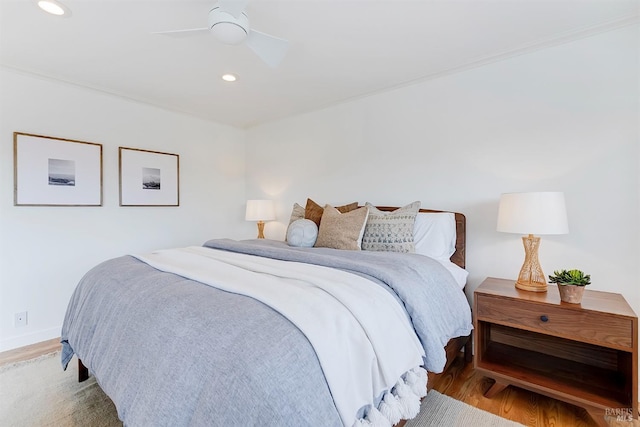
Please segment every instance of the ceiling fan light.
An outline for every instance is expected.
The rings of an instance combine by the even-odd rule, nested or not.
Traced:
[[[220,7],[215,7],[209,12],[208,21],[210,30],[218,39],[224,43],[234,45],[242,43],[247,37],[249,30],[249,21],[247,16],[245,13],[241,13],[237,18],[227,12],[220,10]]]
[[[70,10],[57,1],[53,0],[37,0],[37,4],[39,8],[50,14],[58,16],[66,16],[70,15]]]
[[[241,43],[246,39],[247,35],[246,30],[239,25],[233,23],[225,22],[221,22],[211,27],[211,32],[221,41],[226,44],[237,45]]]

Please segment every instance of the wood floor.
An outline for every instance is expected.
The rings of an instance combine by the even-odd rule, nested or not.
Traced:
[[[446,374],[437,378],[434,384],[434,389],[442,393],[483,410],[520,423],[526,426],[537,427],[596,427],[597,425],[591,418],[584,409],[550,398],[515,387],[509,387],[491,399],[486,398],[482,395],[489,387],[492,381],[476,373],[473,368],[473,364],[465,364],[462,354],[454,362]],[[0,366],[6,364],[29,359],[61,349],[60,348],[59,338],[9,351],[0,353]],[[640,421],[635,420],[631,422],[612,422],[611,427],[640,427]]]
[[[27,346],[3,352],[0,353],[0,366],[11,363],[27,360],[46,354],[56,351],[61,349],[60,338],[56,338],[50,340]]]

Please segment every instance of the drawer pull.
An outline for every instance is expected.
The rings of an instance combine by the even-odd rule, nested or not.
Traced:
[[[540,315],[540,320],[543,322],[547,322],[549,319],[547,315],[542,315],[541,317]]]

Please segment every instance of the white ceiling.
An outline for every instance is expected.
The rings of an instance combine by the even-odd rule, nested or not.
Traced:
[[[269,68],[245,46],[223,45],[211,35],[187,38],[174,38],[151,33],[169,30],[206,27],[207,15],[215,1],[187,0],[61,0],[72,12],[71,17],[61,18],[46,14],[36,7],[33,0],[0,0],[0,65],[61,80],[242,128],[327,106],[419,80],[430,78],[528,51],[568,41],[638,21],[640,0],[250,0],[247,10],[252,28],[290,40],[290,50],[278,69]],[[221,81],[220,76],[228,71],[238,74],[238,81],[232,84]]]

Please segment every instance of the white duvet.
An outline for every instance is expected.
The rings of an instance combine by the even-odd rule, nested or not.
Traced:
[[[345,426],[357,424],[390,425],[402,418],[412,418],[417,411],[415,402],[426,393],[426,373],[419,367],[422,363],[424,351],[404,309],[388,291],[360,276],[331,268],[308,264],[276,260],[196,246],[158,251],[136,257],[155,268],[172,273],[230,292],[246,295],[261,301],[279,312],[293,323],[306,335],[316,352],[339,414]],[[362,408],[368,408],[366,421],[357,417]],[[374,406],[383,396],[379,413]]]

